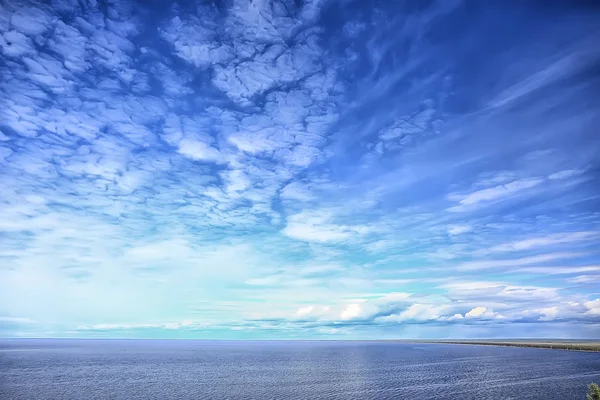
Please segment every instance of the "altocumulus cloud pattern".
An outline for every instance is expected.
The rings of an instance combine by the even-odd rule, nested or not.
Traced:
[[[511,336],[592,337],[600,332],[600,197],[599,189],[600,8],[592,1],[445,1],[256,0],[151,2],[68,0],[44,1],[6,0],[0,3],[0,330],[2,336],[86,336],[253,338],[353,338]]]

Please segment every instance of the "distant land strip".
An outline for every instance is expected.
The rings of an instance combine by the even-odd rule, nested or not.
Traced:
[[[487,340],[437,340],[435,341],[421,341],[426,343],[449,344],[474,345],[500,346],[515,347],[544,348],[553,349],[594,352],[600,352],[600,341],[589,341],[591,342],[584,341],[580,342],[574,341],[517,341]]]

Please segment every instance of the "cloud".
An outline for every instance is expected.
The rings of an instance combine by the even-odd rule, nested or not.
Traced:
[[[219,151],[203,142],[199,141],[195,141],[190,139],[183,139],[178,143],[179,152],[183,155],[192,159],[198,160],[213,161],[218,162],[221,158]]]
[[[366,225],[339,224],[333,223],[333,215],[325,211],[317,211],[313,212],[307,211],[289,216],[287,220],[287,224],[282,233],[292,238],[312,242],[319,242],[323,243],[332,242],[340,242],[351,241],[357,237],[365,235],[369,233],[370,227]]]
[[[449,226],[448,229],[448,233],[451,235],[458,235],[472,231],[473,227],[466,225],[455,225],[453,226]]]
[[[347,305],[345,309],[341,312],[340,317],[341,320],[350,320],[359,317],[364,311],[360,304],[354,303]]]
[[[302,318],[310,316],[320,316],[324,315],[328,310],[329,312],[329,307],[323,306],[303,306],[305,307],[301,307],[295,312],[295,316]]]
[[[580,283],[585,284],[589,283],[600,282],[600,275],[579,275],[581,276],[571,277],[573,278],[568,278],[567,281],[573,283]]]
[[[182,320],[184,321],[157,323],[135,324],[97,324],[80,326],[76,327],[75,331],[83,332],[90,331],[98,331],[100,332],[105,331],[107,332],[122,331],[157,330],[169,330],[192,329],[203,329],[210,328],[210,325],[190,320]]]
[[[594,300],[588,301],[584,303],[584,304],[587,309],[587,310],[585,314],[593,316],[600,316],[600,299],[596,299]]]
[[[539,301],[544,300],[556,299],[560,297],[557,288],[538,286],[529,286],[510,284],[503,282],[471,281],[465,282],[454,282],[441,285],[439,287],[447,291],[446,296],[453,301],[457,301],[496,300],[500,302]]]
[[[586,253],[566,252],[557,252],[534,256],[525,257],[514,259],[495,260],[483,261],[475,261],[463,263],[457,266],[458,271],[466,271],[487,269],[498,268],[517,267],[525,265],[529,265],[539,263],[543,263],[561,259],[578,258]]]
[[[18,317],[12,317],[0,316],[0,322],[3,323],[8,323],[27,324],[31,324],[37,322],[28,318]]]
[[[495,313],[491,310],[489,310],[485,307],[477,307],[475,308],[474,308],[470,311],[466,313],[464,317],[468,319],[491,319],[496,318],[497,314]]]
[[[450,200],[457,201],[459,205],[449,208],[449,211],[458,212],[465,210],[470,206],[474,206],[480,203],[485,203],[494,201],[509,197],[521,192],[539,185],[543,183],[543,179],[532,178],[526,179],[516,180],[505,184],[479,190],[465,194],[451,194],[449,197]]]
[[[600,233],[596,231],[585,231],[581,232],[559,233],[549,235],[544,237],[532,238],[523,240],[516,242],[508,243],[492,247],[489,251],[496,252],[504,252],[529,250],[538,247],[543,247],[581,241],[591,240],[599,237]]]
[[[306,326],[317,327],[358,327],[372,325],[382,329],[386,326],[397,326],[407,324],[429,324],[441,326],[468,324],[496,324],[501,325],[513,323],[538,322],[577,321],[583,323],[597,323],[595,305],[595,301],[577,302],[563,298],[556,291],[544,293],[544,288],[524,287],[499,287],[505,293],[498,296],[483,297],[471,292],[469,296],[458,299],[452,299],[452,292],[459,286],[448,287],[450,299],[446,297],[425,296],[406,293],[390,293],[385,295],[363,299],[359,302],[350,301],[335,305],[302,306],[291,317],[271,316],[269,321],[294,326],[302,329]],[[484,290],[494,290],[499,284],[480,282],[463,283],[470,288],[480,288]],[[536,304],[545,304],[545,307],[532,307]],[[524,309],[524,304],[533,306]],[[260,317],[253,323],[259,323]],[[494,311],[493,307],[502,311]],[[531,294],[532,290],[539,292]]]
[[[448,321],[453,321],[460,320],[464,319],[464,316],[460,314],[457,313],[452,316],[448,317]]]
[[[557,266],[559,267],[530,267],[520,268],[514,271],[517,272],[529,273],[538,274],[548,274],[552,275],[557,274],[559,275],[564,274],[573,274],[585,272],[600,272],[600,266],[577,266],[563,267]]]
[[[492,107],[501,107],[520,100],[526,97],[557,80],[575,69],[581,68],[581,58],[583,55],[581,50],[566,55],[562,54],[559,58],[554,60],[548,65],[541,69],[522,81],[506,89],[495,98],[492,103]]]
[[[575,177],[580,175],[584,172],[580,170],[564,170],[557,172],[553,173],[548,176],[548,179],[553,180],[560,180]]]
[[[534,188],[538,187],[542,185],[555,182],[572,183],[578,183],[572,179],[583,174],[584,170],[563,170],[551,173],[544,177],[532,177],[512,180],[506,183],[513,176],[510,174],[497,174],[492,179],[486,178],[475,183],[473,187],[487,186],[496,182],[505,182],[505,183],[466,193],[450,193],[447,198],[452,201],[458,202],[458,204],[447,209],[449,212],[467,212],[478,208],[479,207],[497,203],[497,202],[530,192]]]

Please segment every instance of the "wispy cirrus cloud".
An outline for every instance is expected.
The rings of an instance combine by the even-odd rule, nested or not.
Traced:
[[[596,265],[589,266],[578,266],[560,267],[561,266],[554,267],[526,267],[515,270],[521,272],[538,274],[556,274],[560,275],[567,274],[573,274],[589,272],[600,272],[600,266]]]
[[[448,211],[455,212],[462,212],[466,211],[470,208],[475,208],[492,204],[504,200],[528,193],[532,189],[549,182],[554,181],[567,180],[581,175],[583,171],[573,170],[562,170],[564,171],[555,172],[546,177],[541,177],[517,179],[509,182],[463,194],[452,193],[448,197],[449,200],[457,202],[458,204],[449,208]]]
[[[464,209],[464,207],[475,205],[484,202],[489,202],[511,196],[527,189],[532,188],[542,183],[544,180],[532,178],[530,179],[515,180],[506,184],[480,190],[463,195],[450,195],[448,199],[458,201],[458,206],[448,209],[451,211],[459,211]]]
[[[549,253],[541,255],[531,256],[519,258],[482,261],[474,261],[461,264],[456,268],[459,270],[474,270],[500,268],[517,267],[527,265],[550,262],[552,261],[579,257],[585,255],[585,253],[565,252],[561,252],[559,253]]]
[[[508,243],[492,247],[489,251],[496,252],[502,252],[521,251],[528,250],[540,247],[545,247],[555,245],[561,245],[576,242],[598,239],[600,232],[596,231],[583,231],[581,232],[557,233],[542,237],[532,238],[510,243]]]

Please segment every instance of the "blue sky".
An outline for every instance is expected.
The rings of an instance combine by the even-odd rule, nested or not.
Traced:
[[[232,0],[225,2],[34,1],[5,0],[0,5],[0,335],[12,337],[319,338],[323,339],[473,337],[600,337],[600,111],[598,102],[600,86],[600,9],[591,2],[553,1],[462,1]]]

